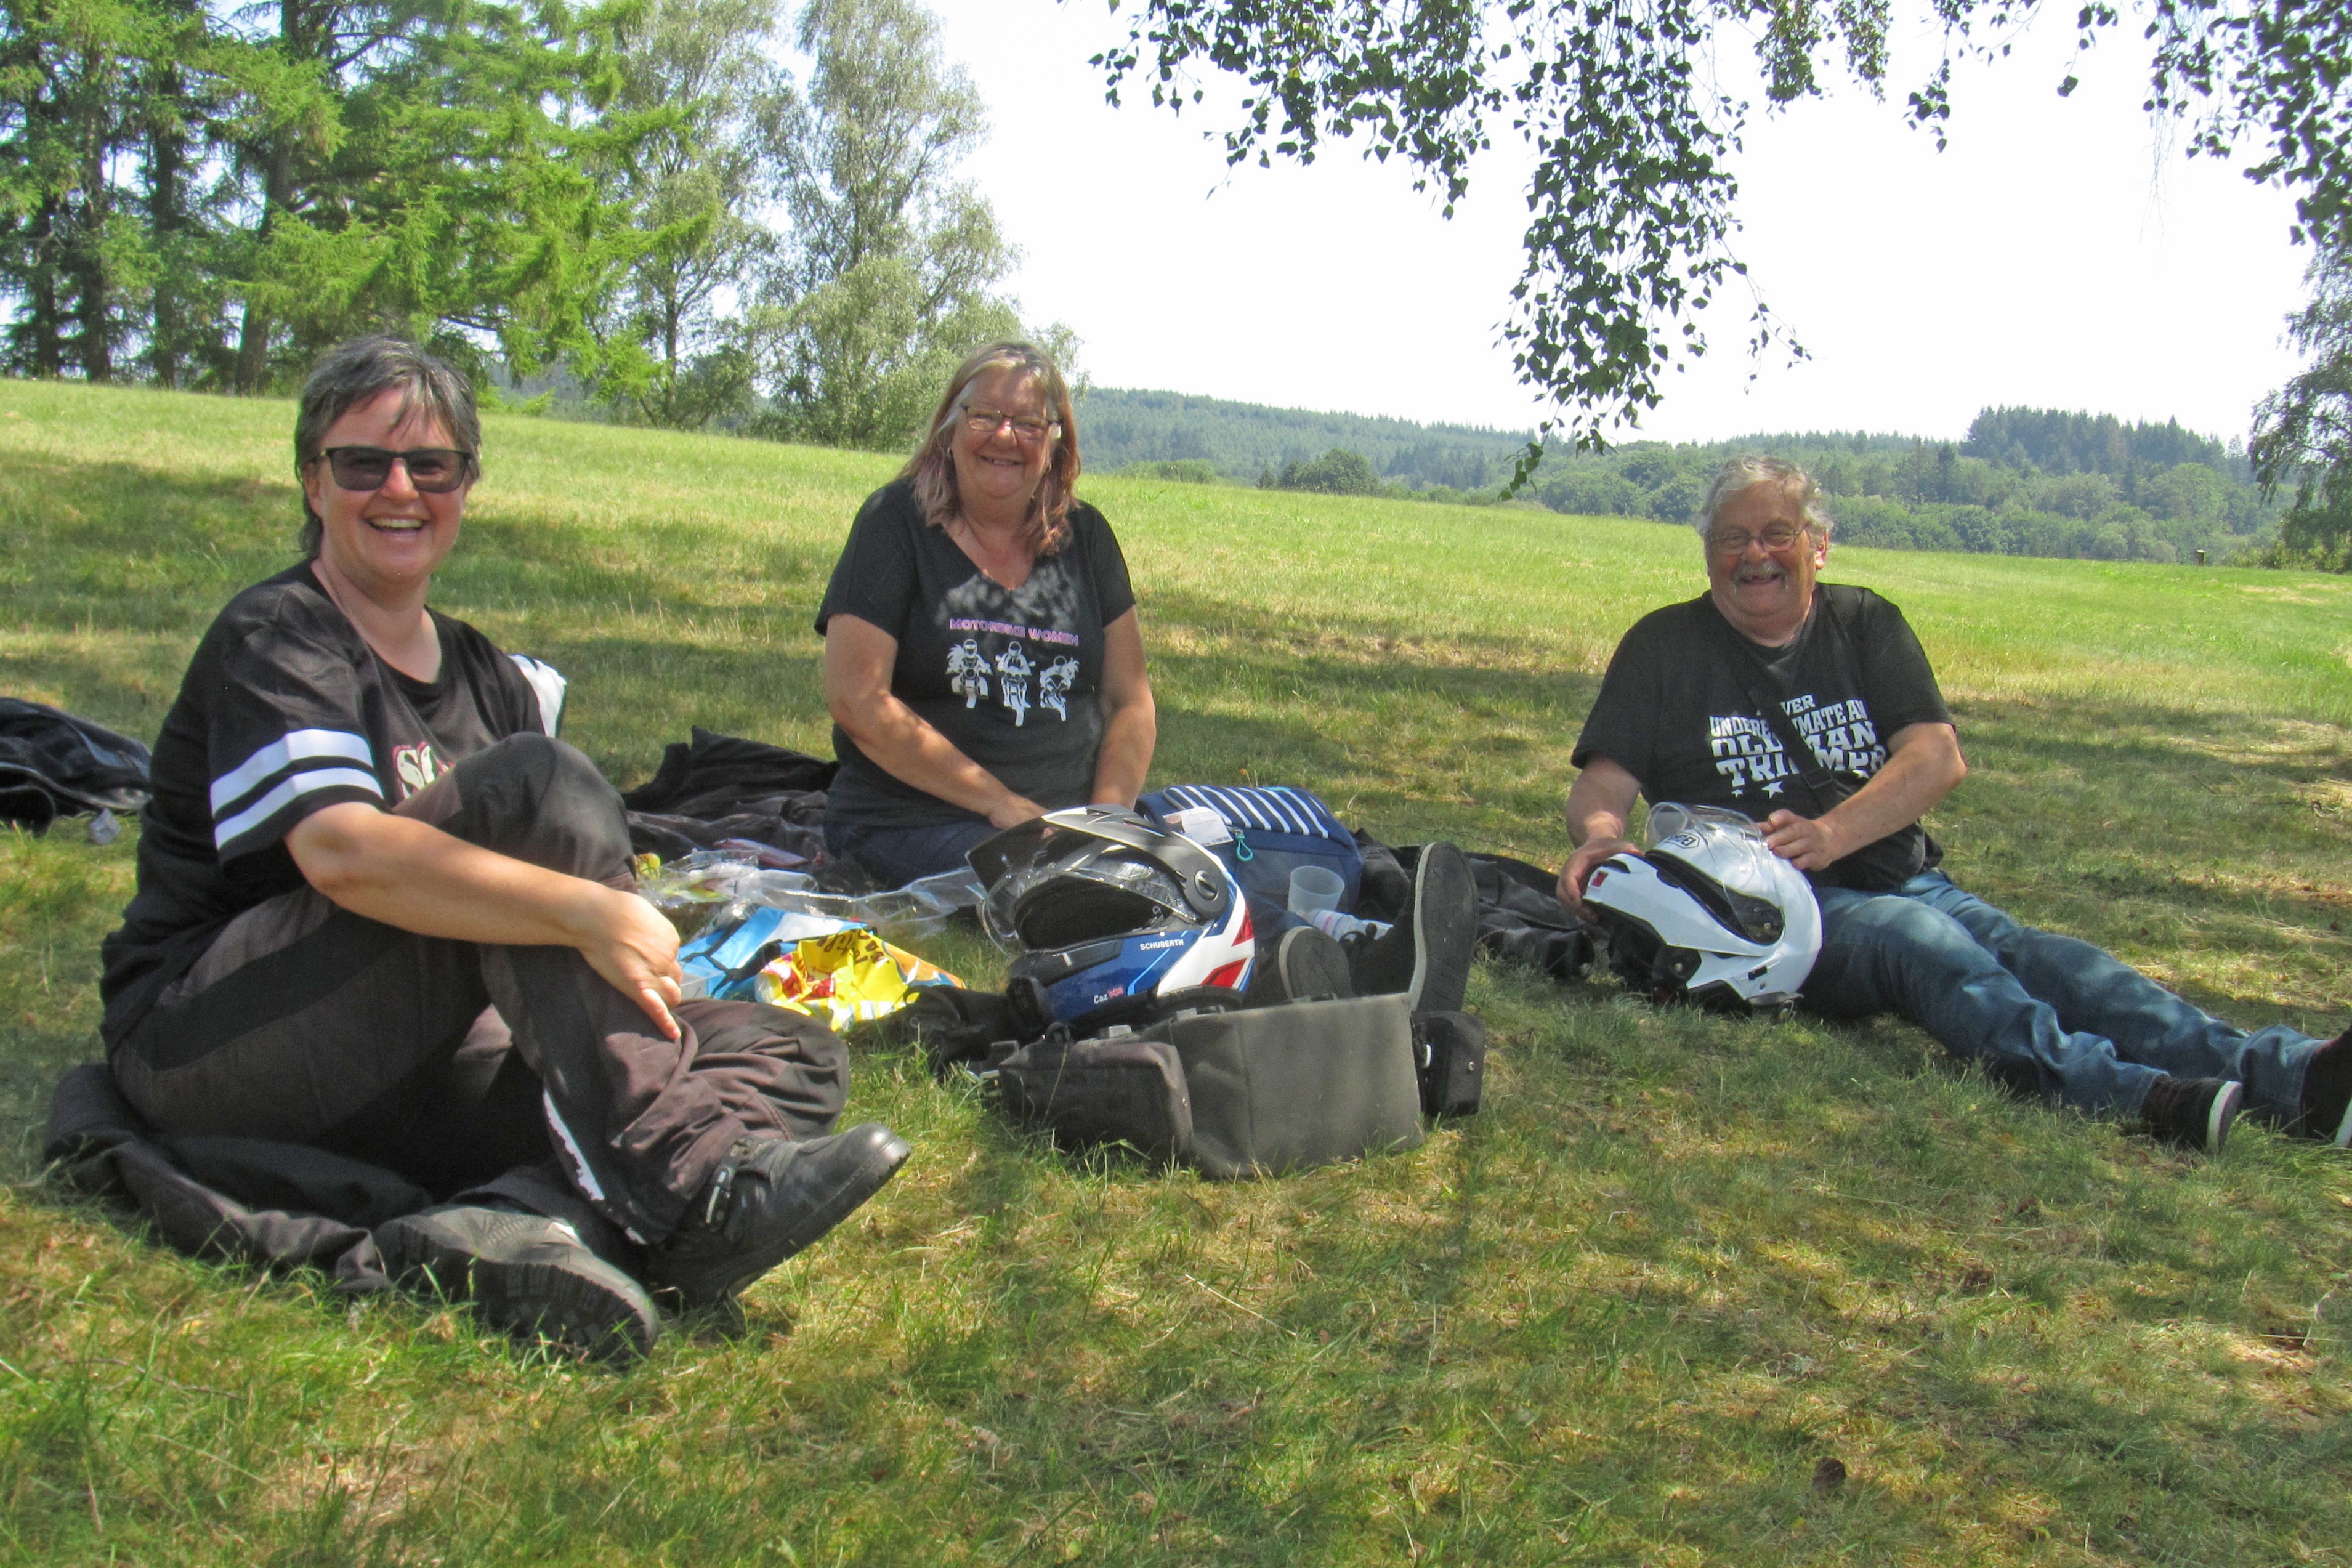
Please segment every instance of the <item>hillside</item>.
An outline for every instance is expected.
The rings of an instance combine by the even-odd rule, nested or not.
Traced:
[[[1692,443],[1628,442],[1602,454],[1559,452],[1547,456],[1527,493],[1552,511],[1688,522],[1713,471],[1729,455],[1765,451],[1805,463],[1821,481],[1844,540],[1881,547],[2110,560],[2218,561],[2255,552],[2273,535],[2279,507],[2256,494],[2242,448],[2169,425],[2126,425],[2112,416],[2016,407],[1983,409],[1959,441],[1871,432],[1781,432]],[[1454,499],[1485,499],[1509,479],[1532,434],[1318,413],[1162,393],[1093,388],[1079,410],[1088,462],[1100,470],[1156,464],[1165,476],[1365,492],[1381,487]],[[1362,456],[1370,470],[1357,483],[1320,482],[1308,465],[1335,448]]]
[[[1469,998],[1495,1032],[1486,1110],[1410,1152],[1278,1180],[1218,1185],[1012,1135],[972,1086],[934,1084],[911,1049],[874,1039],[856,1048],[849,1114],[905,1131],[916,1158],[856,1220],[751,1291],[740,1334],[704,1324],[623,1376],[540,1361],[479,1337],[463,1311],[166,1255],[34,1180],[47,1086],[96,1050],[96,949],[131,889],[135,827],[118,844],[0,834],[0,1561],[223,1563],[1306,1564],[1636,1563],[2263,1565],[2340,1560],[2352,1531],[2352,1159],[2248,1127],[2213,1161],[2007,1094],[1899,1025],[1749,1024],[1654,1008],[1603,979],[1570,984],[1482,963]],[[1933,822],[1956,877],[2024,917],[2097,942],[2242,1023],[2342,1027],[2352,933],[2352,580],[2305,574],[1852,549],[1830,571],[1901,603],[1937,665],[1974,771]],[[1617,636],[1640,612],[1701,587],[1691,535],[1645,521],[1088,476],[1130,559],[1160,716],[1154,783],[1247,779],[1312,786],[1348,820],[1399,843],[1437,837],[1556,864],[1569,749]],[[625,785],[692,723],[814,750],[826,744],[813,614],[856,502],[895,467],[887,457],[496,416],[486,421],[486,473],[436,602],[572,677],[568,736]],[[152,737],[199,634],[231,592],[289,562],[298,517],[284,404],[0,381],[0,687]],[[960,934],[926,952],[980,984],[1002,973],[992,949]]]
[[[1532,433],[1282,408],[1181,394],[1092,386],[1084,395],[1078,411],[1087,464],[1106,472],[1153,462],[1205,462],[1231,481],[1255,484],[1260,476],[1341,447],[1369,458],[1377,472],[1415,489],[1439,485],[1465,489],[1486,489],[1506,479]]]

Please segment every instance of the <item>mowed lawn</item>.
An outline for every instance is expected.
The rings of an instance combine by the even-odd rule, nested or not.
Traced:
[[[972,1092],[934,1085],[906,1049],[861,1050],[849,1114],[897,1125],[918,1151],[899,1178],[842,1231],[750,1292],[741,1338],[673,1336],[646,1366],[620,1376],[519,1352],[446,1310],[177,1258],[38,1184],[39,1122],[56,1074],[97,1054],[96,948],[131,889],[134,833],[102,849],[68,829],[0,844],[0,1558],[28,1563],[2343,1563],[2352,1558],[2352,1158],[2248,1127],[2213,1161],[2001,1092],[1904,1026],[1745,1025],[1650,1009],[1601,979],[1573,985],[1482,964],[1470,995],[1495,1032],[1487,1110],[1408,1153],[1278,1181],[1225,1185],[1058,1154],[1005,1131]],[[2312,575],[1838,550],[1828,575],[1877,586],[1910,613],[1960,718],[1973,776],[1933,822],[1958,879],[2027,918],[2097,941],[2231,1018],[2335,1034],[2352,1005],[2352,581]],[[1569,750],[1616,637],[1641,611],[1700,588],[1694,536],[1657,524],[1099,479],[1081,485],[1118,529],[1136,577],[1162,721],[1154,778],[1308,784],[1349,819],[1400,844],[1438,837],[1557,864]],[[824,752],[814,611],[850,515],[890,458],[493,416],[484,479],[437,602],[572,677],[568,735],[626,785],[693,724]],[[292,559],[291,405],[0,381],[0,686],[152,738],[201,629],[229,594]],[[936,954],[985,984],[996,960],[966,937]]]

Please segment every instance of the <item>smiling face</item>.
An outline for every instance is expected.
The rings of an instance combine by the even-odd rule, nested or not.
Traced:
[[[992,367],[978,374],[967,386],[950,446],[959,497],[965,514],[1005,516],[1024,513],[1051,460],[1055,446],[1050,436],[1029,443],[1017,438],[1009,424],[1002,422],[985,433],[972,431],[968,416],[976,411],[1050,422],[1055,415],[1033,373],[1019,367]]]
[[[311,511],[322,521],[320,566],[374,601],[390,604],[425,584],[457,542],[467,485],[436,495],[416,491],[403,463],[394,463],[383,486],[373,491],[349,491],[336,482],[330,463],[322,458],[310,463],[302,477]],[[404,393],[395,387],[347,412],[325,431],[320,448],[363,445],[395,451],[456,445],[442,422],[420,406],[403,417]]]
[[[1805,515],[1786,486],[1769,481],[1750,486],[1725,504],[1717,515],[1706,547],[1712,598],[1725,619],[1749,639],[1769,646],[1782,646],[1797,636],[1810,609],[1815,580],[1829,551],[1828,539],[1809,531]],[[1797,537],[1786,546],[1776,550],[1763,541],[1768,531],[1792,530]],[[1735,552],[1717,547],[1716,538],[1746,536],[1745,547]]]

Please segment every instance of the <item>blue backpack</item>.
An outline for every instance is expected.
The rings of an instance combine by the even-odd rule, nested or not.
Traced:
[[[1165,826],[1181,831],[1176,814],[1205,808],[1215,813],[1231,835],[1230,841],[1204,846],[1219,856],[1246,891],[1281,906],[1286,904],[1291,871],[1304,864],[1322,867],[1339,874],[1344,883],[1340,910],[1352,911],[1360,890],[1363,859],[1353,837],[1318,796],[1305,790],[1284,786],[1179,784],[1147,794],[1139,799],[1138,807]]]

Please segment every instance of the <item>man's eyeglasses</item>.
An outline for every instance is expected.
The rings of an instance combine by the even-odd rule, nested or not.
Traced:
[[[420,493],[439,494],[458,489],[471,475],[474,453],[454,448],[426,447],[396,452],[370,446],[343,446],[323,449],[318,456],[329,463],[334,481],[341,489],[356,493],[373,492],[387,484],[394,460],[404,465],[413,488]]]
[[[1783,524],[1775,524],[1756,534],[1744,530],[1726,530],[1710,532],[1706,537],[1706,543],[1711,552],[1726,555],[1744,554],[1751,542],[1760,542],[1768,551],[1776,552],[1788,550],[1805,537],[1805,530]]]
[[[1059,430],[1058,423],[1038,417],[1013,415],[992,409],[975,407],[966,410],[966,425],[972,435],[988,437],[1009,426],[1014,439],[1024,445],[1035,445]]]

